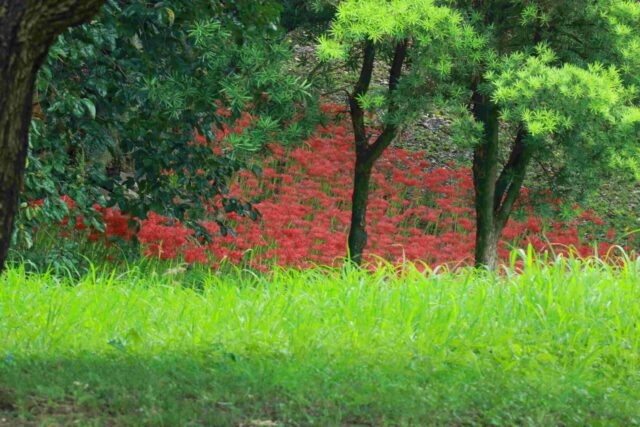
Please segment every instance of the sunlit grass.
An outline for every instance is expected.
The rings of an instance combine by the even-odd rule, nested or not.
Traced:
[[[80,419],[138,425],[230,425],[262,421],[308,425],[390,424],[419,425],[493,424],[552,425],[631,425],[640,423],[640,262],[628,260],[621,267],[610,267],[596,260],[562,259],[550,266],[522,253],[523,272],[517,274],[506,268],[499,276],[463,268],[455,272],[421,273],[411,265],[400,268],[383,267],[374,273],[353,269],[277,270],[266,276],[239,271],[219,275],[199,270],[177,272],[159,268],[132,268],[124,274],[98,270],[76,281],[46,274],[27,275],[19,267],[8,271],[0,280],[0,408],[15,422],[54,420],[63,424]]]

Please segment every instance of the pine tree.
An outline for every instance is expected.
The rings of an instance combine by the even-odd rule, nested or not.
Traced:
[[[425,55],[434,63],[440,63],[446,59],[446,50],[433,50],[431,45],[444,46],[455,49],[454,39],[458,44],[459,49],[476,41],[471,33],[464,31],[461,16],[447,7],[437,6],[433,0],[347,0],[339,4],[336,17],[332,24],[329,37],[321,37],[319,53],[321,59],[360,63],[358,79],[348,95],[348,101],[355,142],[355,168],[351,223],[348,241],[349,257],[356,264],[360,264],[367,241],[366,218],[371,174],[375,163],[399,133],[402,126],[428,108],[430,97],[424,86],[429,84],[422,74],[420,68],[411,65],[424,62]],[[378,67],[386,67],[388,83],[386,89],[371,81]],[[367,117],[380,119],[377,123]],[[415,97],[416,91],[424,96]]]
[[[481,66],[457,82],[470,91],[469,112],[483,130],[474,148],[473,171],[477,228],[475,257],[477,266],[497,267],[497,248],[500,237],[516,202],[532,159],[561,151],[567,162],[574,167],[586,170],[594,166],[595,158],[604,166],[610,162],[610,155],[622,142],[619,127],[630,120],[630,103],[634,90],[621,80],[619,55],[615,52],[620,36],[610,18],[610,13],[624,2],[604,0],[599,1],[573,0],[523,2],[511,0],[481,2],[459,1],[450,3],[466,15],[478,33],[483,35],[488,42],[482,54]],[[509,147],[506,161],[502,163],[499,154],[505,143]],[[638,27],[628,30],[637,33]]]

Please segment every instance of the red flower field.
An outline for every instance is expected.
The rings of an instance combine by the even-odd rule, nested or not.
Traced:
[[[301,145],[289,148],[273,145],[269,147],[273,153],[263,159],[263,177],[257,177],[249,172],[243,172],[231,189],[233,195],[253,201],[263,216],[257,223],[235,215],[229,219],[238,236],[219,237],[219,226],[213,222],[202,224],[216,237],[213,244],[204,244],[193,238],[194,232],[179,224],[169,225],[166,218],[153,214],[143,221],[137,237],[146,246],[145,255],[167,259],[183,257],[185,261],[217,265],[223,261],[247,265],[264,271],[274,264],[301,268],[318,264],[329,265],[341,262],[345,257],[350,215],[350,201],[354,158],[352,138],[347,124],[340,123],[325,127],[319,127],[316,133]],[[444,264],[458,265],[472,262],[474,242],[474,215],[472,199],[473,192],[470,169],[452,166],[432,167],[425,159],[425,154],[391,147],[375,167],[368,213],[369,241],[364,259],[371,261],[381,258],[391,262],[422,261],[432,266]],[[534,216],[534,210],[528,202],[528,192],[525,188],[516,218],[507,225],[499,251],[502,259],[507,259],[511,249],[531,245],[538,251],[573,252],[581,256],[592,255],[596,249],[601,256],[610,250],[615,238],[615,231],[603,229],[603,221],[588,211],[569,222],[553,221]],[[117,230],[122,237],[128,237],[122,227],[122,217],[108,212],[106,218],[109,230]],[[594,243],[596,232],[607,235],[607,242]],[[544,196],[548,204],[554,202],[550,196]],[[237,132],[242,130],[233,129],[226,132]]]

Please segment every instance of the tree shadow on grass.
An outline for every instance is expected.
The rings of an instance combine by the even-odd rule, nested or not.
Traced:
[[[255,414],[276,415],[278,395],[277,387],[268,387],[249,375],[239,376],[235,369],[226,369],[225,364],[236,363],[230,358],[198,358],[178,354],[144,357],[124,355],[96,356],[87,354],[70,358],[17,358],[9,365],[5,364],[0,370],[0,418],[10,419],[10,425],[53,424],[66,425],[78,422],[101,425],[240,425]]]
[[[574,392],[579,383],[553,380],[560,377],[551,372],[547,378],[528,375],[519,376],[501,371],[482,371],[470,366],[442,365],[436,369],[423,359],[410,363],[383,363],[354,358],[337,359],[323,355],[301,358],[284,355],[235,355],[219,349],[203,352],[139,355],[116,351],[112,354],[81,354],[70,357],[14,357],[10,363],[0,361],[0,426],[44,425],[135,425],[164,426],[203,425],[213,426],[340,425],[511,425],[532,422],[538,425],[573,425],[599,423],[610,425],[629,425],[638,414],[633,396],[609,395],[605,406],[601,390],[585,388],[582,394]]]

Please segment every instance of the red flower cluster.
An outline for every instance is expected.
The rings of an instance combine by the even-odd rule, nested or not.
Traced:
[[[259,178],[248,172],[242,173],[232,187],[232,194],[240,198],[261,200],[255,205],[263,215],[259,223],[232,215],[230,219],[238,237],[217,237],[212,244],[203,244],[193,238],[193,233],[178,223],[170,225],[165,218],[154,214],[142,223],[138,238],[147,248],[147,255],[170,259],[183,256],[186,261],[216,264],[223,260],[236,264],[242,263],[260,269],[267,269],[274,264],[301,268],[316,264],[332,264],[344,258],[350,219],[350,202],[354,161],[352,136],[345,125],[339,123],[328,127],[319,127],[316,134],[299,147],[287,149],[281,146],[271,146],[272,155],[264,159],[263,177]],[[368,215],[369,243],[364,257],[370,262],[380,257],[392,262],[423,261],[431,265],[472,262],[475,233],[471,172],[467,168],[445,167],[431,167],[423,151],[413,152],[391,147],[378,162],[373,174]],[[537,251],[549,250],[551,245],[556,253],[573,250],[582,255],[594,254],[592,227],[602,224],[602,220],[587,212],[573,222],[549,221],[536,217],[527,202],[527,189],[519,206],[521,220],[511,220],[506,227],[499,251],[501,258],[507,259],[511,249],[532,244]],[[204,226],[215,235],[219,232],[218,224],[205,222]],[[598,254],[605,254],[612,243],[599,243]],[[338,108],[329,106],[324,109],[332,113],[340,112]],[[248,125],[246,116],[240,127]],[[616,235],[610,231],[608,237],[612,240]]]
[[[249,172],[243,172],[232,185],[231,194],[239,198],[258,201],[255,205],[263,215],[259,223],[233,214],[228,218],[238,237],[219,237],[220,228],[216,223],[203,221],[202,225],[215,237],[213,244],[206,244],[184,225],[153,213],[139,223],[138,239],[145,247],[145,255],[165,259],[183,258],[186,262],[218,265],[222,260],[267,271],[273,264],[302,268],[318,264],[331,265],[345,258],[347,248],[354,161],[352,137],[347,125],[337,120],[330,127],[318,127],[317,132],[300,146],[289,148],[277,145],[269,146],[272,154],[262,159],[263,176],[259,178]],[[373,173],[368,212],[368,243],[364,259],[371,261],[381,258],[391,262],[422,261],[434,266],[445,264],[461,265],[472,262],[475,234],[471,170],[450,164],[446,167],[433,167],[426,159],[426,153],[390,148],[377,163]],[[544,200],[552,206],[560,202],[550,193],[531,195],[525,187],[515,215],[505,228],[499,250],[500,258],[507,260],[511,249],[531,244],[537,251],[576,252],[582,256],[592,255],[595,249],[601,257],[609,251],[616,236],[614,230],[602,231],[604,222],[591,211],[585,211],[575,220],[566,222],[543,219],[536,216],[530,200]],[[103,215],[106,227],[103,233],[85,226],[81,215],[76,218],[76,230],[85,231],[89,239],[109,244],[113,237],[129,240],[133,237],[130,217],[112,209],[102,209],[96,205],[95,209]],[[215,153],[227,134],[240,133],[252,124],[251,116],[245,115],[232,127],[218,131]],[[322,111],[335,117],[345,112],[339,107],[325,104]],[[597,235],[605,236],[608,241],[594,245]],[[206,139],[196,134],[196,143],[207,144]],[[64,198],[70,209],[74,208],[73,200]]]
[[[140,241],[146,243],[147,247],[145,253],[148,256],[159,257],[163,259],[173,259],[184,253],[184,251],[189,250],[190,243],[189,239],[194,233],[194,231],[184,227],[178,222],[171,224],[167,218],[161,216],[151,212],[138,233],[137,236]],[[198,261],[196,258],[189,261]],[[205,261],[204,257],[201,261]]]
[[[131,217],[122,213],[120,210],[109,208],[103,208],[99,205],[95,204],[92,209],[101,214],[105,226],[104,231],[100,231],[93,227],[87,227],[83,215],[77,215],[75,219],[75,230],[80,231],[89,230],[88,240],[93,241],[104,241],[105,244],[109,244],[109,238],[118,238],[126,241],[130,241],[134,234],[134,230],[130,225]],[[74,202],[68,198],[67,204],[70,210],[74,208]],[[67,217],[63,222],[65,225],[69,222]]]

